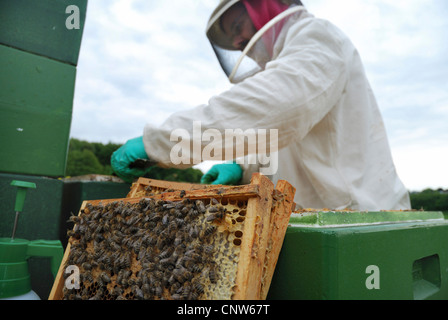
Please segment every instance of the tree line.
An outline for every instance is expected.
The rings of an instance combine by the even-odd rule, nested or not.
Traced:
[[[71,177],[91,174],[110,175],[114,175],[110,163],[111,154],[123,145],[121,144],[110,143],[105,144],[94,142],[89,142],[72,138],[70,140],[67,162],[66,175]],[[183,170],[172,168],[165,168],[153,167],[145,177],[153,179],[171,181],[195,183],[199,183],[203,174],[201,170],[192,168]]]
[[[77,176],[91,174],[113,175],[110,163],[110,158],[113,152],[119,148],[121,144],[108,143],[108,144],[89,142],[71,138],[70,140],[66,174],[69,176]],[[412,208],[418,210],[422,209],[426,211],[443,211],[448,215],[448,190],[437,189],[439,190],[426,189],[421,192],[413,192],[410,194],[411,198]],[[173,168],[165,169],[154,166],[146,177],[159,180],[199,183],[203,174],[201,170],[191,168],[183,170]]]
[[[448,216],[448,190],[439,189],[437,190],[430,189],[426,189],[420,192],[413,192],[410,194],[411,198],[412,208],[419,210],[421,209],[427,211],[443,211]]]

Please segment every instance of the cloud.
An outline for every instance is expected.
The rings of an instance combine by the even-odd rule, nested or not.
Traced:
[[[78,69],[71,135],[92,141],[106,142],[110,141],[122,143],[135,136],[141,135],[145,123],[160,124],[173,112],[207,102],[210,97],[219,93],[230,86],[222,73],[205,36],[205,27],[208,16],[213,9],[214,1],[194,1],[186,3],[182,1],[158,2],[139,0],[96,0],[89,3]]]
[[[382,112],[389,136],[392,152],[398,172],[407,187],[413,191],[428,187],[448,187],[447,167],[443,160],[448,154],[448,80],[448,41],[447,43],[448,21],[445,17],[448,12],[447,1],[439,0],[426,1],[408,0],[391,1],[383,0],[367,0],[363,1],[349,0],[334,1],[322,0],[305,1],[305,4],[318,16],[330,20],[347,33],[357,47],[364,61],[366,70]]]
[[[230,85],[223,72],[205,35],[206,22],[219,0],[161,1],[133,0],[96,0],[89,3],[78,68],[71,136],[91,141],[122,143],[141,134],[146,123],[159,124],[174,112],[208,102],[209,98],[228,89]],[[338,0],[304,0],[305,5],[315,16],[330,20],[349,36],[358,49],[365,64],[366,71],[383,115],[397,169],[408,188],[414,190],[426,187],[448,187],[446,166],[441,159],[446,159],[448,144],[448,83],[446,76],[448,72],[448,19],[448,3],[444,0],[430,0],[423,2],[415,0]]]

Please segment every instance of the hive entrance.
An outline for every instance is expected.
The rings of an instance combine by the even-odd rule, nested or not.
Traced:
[[[170,183],[171,188],[140,184],[132,186],[130,194],[133,198],[89,201],[85,202],[78,216],[73,216],[74,228],[69,231],[70,241],[49,299],[99,299],[104,300],[127,299],[230,299],[261,298],[266,296],[293,204],[294,189],[289,185],[287,201],[280,203],[275,198],[274,189],[265,189],[260,183],[235,187],[205,187],[199,190],[195,184],[188,191],[180,190],[176,183]],[[65,268],[71,265],[78,266],[80,273],[80,288],[68,290],[64,285]],[[270,181],[263,177],[258,179],[269,186]],[[278,237],[280,245],[274,248],[273,244]],[[147,192],[156,190],[157,194],[148,195]],[[141,191],[139,197],[135,197],[137,189]]]

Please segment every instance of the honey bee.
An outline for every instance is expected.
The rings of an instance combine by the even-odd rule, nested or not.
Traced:
[[[85,287],[81,292],[81,300],[88,300],[90,297],[90,295],[87,289]]]
[[[189,258],[195,263],[201,263],[202,261],[202,256],[199,254],[193,249],[186,252],[184,258]]]
[[[192,219],[194,219],[198,217],[199,215],[199,211],[195,209],[191,208],[188,214]]]
[[[200,200],[196,200],[195,205],[196,203],[196,206],[198,209],[200,213],[205,213],[206,209],[204,203]]]
[[[206,221],[212,223],[210,222],[214,222],[216,220],[222,220],[225,216],[226,215],[225,211],[217,211],[211,214],[207,217]],[[214,208],[216,207],[212,207],[210,208]]]
[[[67,221],[67,223],[72,223],[76,224],[78,223],[82,223],[82,219],[83,220],[81,216],[74,215],[72,212],[70,213],[71,215]]]
[[[92,265],[88,262],[83,262],[85,263],[81,263],[83,264],[81,265],[84,270],[90,270],[92,269]]]
[[[169,218],[169,214],[165,214],[162,219],[162,224],[166,226],[170,222]]]
[[[180,208],[180,212],[181,212],[183,216],[187,215],[190,209],[188,206],[184,206],[181,210]]]
[[[217,229],[217,227],[213,225],[209,226],[204,230],[203,235],[204,236],[208,236],[214,233]]]
[[[161,298],[162,294],[162,286],[160,281],[159,281],[155,283],[153,288],[154,294],[156,297]]]
[[[174,245],[177,246],[178,246],[182,243],[184,238],[183,233],[184,232],[178,231],[176,234],[174,241]]]
[[[195,225],[194,225],[190,227],[189,232],[189,236],[192,238],[197,238],[199,235],[199,231],[197,226]]]
[[[136,279],[134,278],[129,278],[127,281],[127,285],[128,287],[132,287],[136,285],[137,283]]]
[[[99,288],[96,293],[95,295],[88,299],[91,300],[101,300],[102,298],[104,293],[104,289],[103,288]]]
[[[119,264],[121,268],[126,269],[124,268],[129,268],[131,265],[131,257],[129,253],[130,252],[125,252],[127,253],[122,254],[119,260]]]
[[[119,251],[121,250],[121,246],[119,245],[115,242],[114,241],[110,241],[109,245],[111,250],[114,251]]]
[[[189,270],[194,273],[200,273],[202,270],[201,266],[200,266],[197,264],[192,264],[189,266]]]
[[[78,234],[73,230],[68,230],[67,233],[67,237],[69,238],[74,237]]]
[[[112,294],[113,296],[117,296],[117,297],[123,294],[123,289],[121,287],[117,286],[112,290]]]
[[[109,276],[106,272],[102,272],[100,275],[100,279],[105,283],[106,283],[106,284],[111,282],[111,280]]]
[[[88,272],[85,272],[80,275],[82,275],[82,279],[83,283],[85,281],[91,283],[93,283],[93,277],[90,271],[86,271]]]
[[[146,248],[144,248],[140,250],[138,254],[137,259],[141,261],[142,260],[143,260],[146,254]]]
[[[216,283],[216,272],[214,267],[213,267],[209,269],[209,278],[211,282],[212,283]]]
[[[164,204],[163,203],[163,208],[166,209],[171,209],[175,207],[175,204],[172,202],[168,202]]]
[[[208,209],[209,213],[214,213],[219,211],[218,207],[216,206],[209,206]]]
[[[190,272],[185,268],[184,267],[180,267],[173,270],[172,273],[175,279],[181,283],[185,282],[185,281],[190,279],[192,276]]]
[[[94,233],[102,233],[104,229],[102,223],[99,223],[95,222],[91,224],[91,227],[94,231]]]
[[[189,283],[188,281],[184,283],[182,290],[182,297],[185,301],[186,300],[189,298],[191,290],[191,288],[190,281]]]
[[[92,219],[94,220],[98,220],[100,218],[101,214],[101,212],[99,211],[95,211],[91,213],[92,215]]]
[[[174,249],[173,248],[169,248],[167,249],[161,253],[159,254],[159,258],[162,259],[169,258],[167,257],[171,256]]]
[[[197,292],[193,290],[192,290],[189,295],[188,298],[188,300],[197,300],[199,296]]]
[[[129,219],[125,222],[127,226],[132,226],[138,223],[141,219],[142,218],[137,215],[133,215],[132,217],[128,218]]]
[[[76,259],[76,263],[77,265],[81,265],[82,263],[86,261],[87,257],[87,253],[85,251],[83,252],[79,255],[78,259]]]
[[[204,291],[203,285],[201,283],[197,282],[198,283],[195,283],[193,287],[194,287],[195,291],[199,294],[202,294]]]
[[[135,297],[139,300],[143,300],[144,298],[144,294],[142,290],[136,285],[134,287],[133,285],[133,290]]]
[[[214,249],[213,245],[204,245],[204,253],[207,255],[211,255]]]
[[[141,240],[137,240],[132,244],[132,248],[136,255],[137,254],[138,254],[141,248],[142,242]]]
[[[167,268],[168,268],[169,265],[174,265],[175,260],[174,262],[171,256],[170,258],[165,258],[160,260],[159,262],[162,267]]]

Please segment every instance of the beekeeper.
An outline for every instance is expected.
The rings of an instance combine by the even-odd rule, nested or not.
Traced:
[[[185,145],[200,145],[182,156],[188,160],[176,165],[184,169],[204,160],[203,151],[208,145],[203,133],[210,132],[225,134],[226,129],[259,130],[277,130],[277,138],[259,139],[254,142],[236,138],[231,147],[235,150],[245,150],[244,160],[231,161],[213,166],[203,177],[201,182],[219,184],[248,184],[253,173],[267,166],[258,153],[263,152],[275,165],[276,170],[269,176],[274,184],[279,180],[287,180],[297,189],[295,201],[299,207],[364,210],[393,210],[410,208],[409,194],[397,174],[393,161],[384,124],[373,93],[368,81],[358,52],[346,35],[328,21],[316,18],[306,10],[298,0],[222,0],[211,16],[207,28],[207,35],[223,69],[234,86],[229,90],[211,98],[207,104],[173,114],[160,127],[146,126],[142,137],[130,140],[113,154],[111,162],[116,174],[128,180],[145,173],[136,169],[129,169],[129,164],[139,158],[151,159],[163,166],[173,167],[173,149],[182,140]],[[222,144],[222,150],[214,149],[216,153],[224,155],[230,146]],[[194,130],[199,122],[202,135],[195,137]],[[172,133],[181,130],[181,134],[173,142]],[[268,146],[260,146],[260,140]]]

